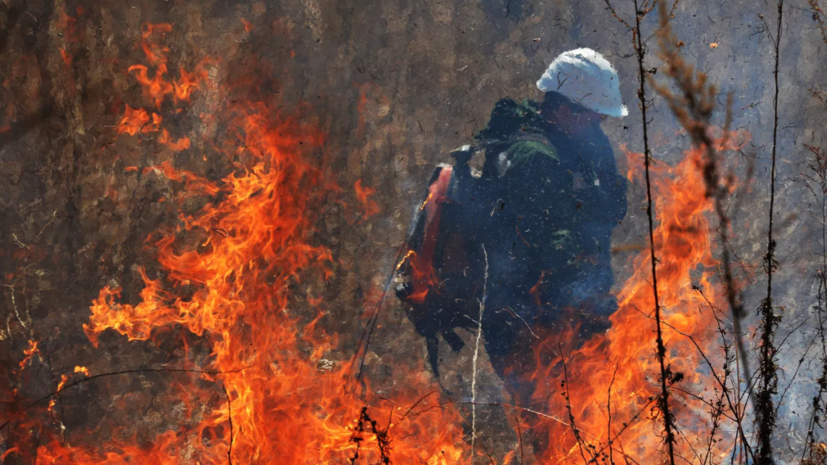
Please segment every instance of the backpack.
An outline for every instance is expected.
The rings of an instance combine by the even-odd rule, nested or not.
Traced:
[[[473,189],[474,180],[460,150],[453,153],[457,160],[457,166],[441,164],[435,170],[429,181],[429,187],[415,215],[410,233],[407,240],[407,251],[396,267],[395,279],[397,297],[406,304],[405,311],[418,333],[425,338],[429,361],[434,374],[438,379],[438,336],[442,337],[455,352],[459,352],[465,344],[454,330],[458,328],[474,329],[477,325],[473,315],[479,304],[475,297],[481,281],[475,272],[478,259],[472,251],[467,250],[469,245],[466,241],[468,218],[473,212],[463,193]],[[470,150],[464,146],[465,153],[470,157]]]

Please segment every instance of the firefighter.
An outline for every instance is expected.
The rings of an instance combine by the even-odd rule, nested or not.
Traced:
[[[482,338],[493,367],[517,402],[529,405],[539,356],[538,345],[553,335],[566,335],[569,341],[581,341],[609,327],[608,318],[618,306],[610,291],[614,280],[610,264],[610,235],[626,214],[626,185],[618,172],[610,142],[599,126],[604,117],[625,117],[616,70],[601,54],[583,47],[563,53],[554,60],[536,84],[545,95],[541,102],[504,99],[496,103],[487,127],[475,135],[476,144],[453,151],[454,166],[440,165],[435,171],[414,222],[408,242],[409,251],[398,268],[396,290],[419,334],[426,339],[430,365],[439,379],[438,348],[440,338],[456,351],[462,350],[463,340],[453,331],[459,327],[476,331],[482,309]],[[484,150],[483,169],[477,174],[467,165],[470,157]]]

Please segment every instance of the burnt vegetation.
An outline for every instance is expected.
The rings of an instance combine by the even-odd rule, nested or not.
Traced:
[[[801,176],[819,208],[818,221],[821,233],[821,267],[815,272],[816,302],[812,309],[817,331],[800,358],[788,383],[780,394],[778,387],[778,354],[787,338],[779,343],[775,337],[781,321],[781,311],[773,301],[773,277],[779,266],[774,228],[778,150],[781,46],[783,34],[784,0],[778,1],[775,34],[770,33],[766,21],[764,30],[772,40],[774,63],[772,78],[774,88],[768,207],[766,250],[762,259],[766,280],[766,292],[758,307],[758,327],[752,338],[743,331],[743,322],[747,318],[741,284],[737,282],[733,271],[734,253],[729,245],[732,232],[730,211],[737,210],[739,190],[726,158],[732,113],[732,93],[727,96],[721,137],[711,122],[719,104],[717,88],[681,54],[684,43],[673,31],[670,21],[675,16],[676,2],[670,6],[663,0],[639,4],[634,0],[635,20],[631,25],[617,12],[618,6],[606,0],[607,11],[631,33],[638,66],[640,82],[637,94],[642,117],[643,154],[646,177],[646,195],[652,268],[652,287],[655,297],[654,322],[656,326],[655,353],[661,367],[661,394],[657,404],[662,424],[666,460],[675,464],[674,444],[678,441],[672,431],[681,431],[670,411],[670,391],[691,395],[709,407],[710,417],[706,452],[691,449],[697,463],[719,463],[712,453],[723,420],[737,427],[728,463],[780,464],[773,449],[778,413],[804,362],[819,361],[821,374],[814,376],[818,389],[812,400],[806,439],[796,462],[804,465],[827,464],[827,446],[821,429],[825,420],[824,396],[827,391],[827,349],[825,345],[825,303],[827,299],[827,209],[827,156],[821,147],[804,144],[809,153],[806,170]],[[647,84],[664,100],[695,147],[704,153],[702,169],[709,199],[713,200],[717,219],[721,261],[720,280],[726,292],[731,317],[727,318],[707,299],[710,310],[715,314],[722,355],[714,354],[723,364],[720,373],[710,360],[710,354],[689,335],[661,320],[658,301],[656,245],[651,234],[653,218],[649,168],[652,163],[648,135],[652,121],[647,119],[647,111],[654,101],[646,99]],[[667,328],[691,339],[710,370],[717,385],[711,398],[702,398],[680,387],[681,373],[675,378],[663,361],[666,353],[662,337],[662,328]],[[640,20],[656,8],[660,14],[657,31],[659,67],[647,69],[644,64],[648,50],[641,38]],[[826,44],[824,13],[818,0],[808,0],[813,19]],[[809,88],[812,98],[827,106],[823,91]],[[817,340],[821,345],[821,354],[815,359],[809,357],[810,349]],[[754,166],[751,162],[741,185],[750,183]],[[758,368],[754,374],[750,370],[750,359],[757,360]],[[654,75],[660,70],[668,81],[658,81]],[[704,293],[696,285],[694,291]],[[616,463],[611,456],[608,463]]]

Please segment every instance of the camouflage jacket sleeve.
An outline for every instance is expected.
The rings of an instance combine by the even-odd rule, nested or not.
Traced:
[[[576,199],[572,194],[573,183],[571,174],[563,162],[557,148],[547,141],[529,139],[516,141],[501,154],[498,168],[505,206],[491,219],[496,223],[491,227],[504,229],[502,234],[517,245],[515,251],[524,245],[534,250],[526,253],[533,255],[539,251],[558,247],[551,243],[558,239],[556,233],[570,229],[568,224],[577,216]]]

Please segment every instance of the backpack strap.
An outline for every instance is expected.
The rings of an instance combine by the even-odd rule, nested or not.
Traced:
[[[416,214],[412,231],[408,239],[408,251],[404,259],[397,265],[396,274],[404,279],[396,288],[397,297],[408,304],[405,309],[407,314],[419,334],[425,337],[429,363],[435,376],[439,379],[438,360],[438,334],[442,334],[454,350],[460,350],[462,342],[425,304],[427,298],[433,298],[440,281],[435,268],[435,261],[442,245],[441,232],[443,206],[449,199],[449,191],[453,177],[453,167],[446,165],[441,165],[436,168],[430,181],[426,197],[420,205]]]

